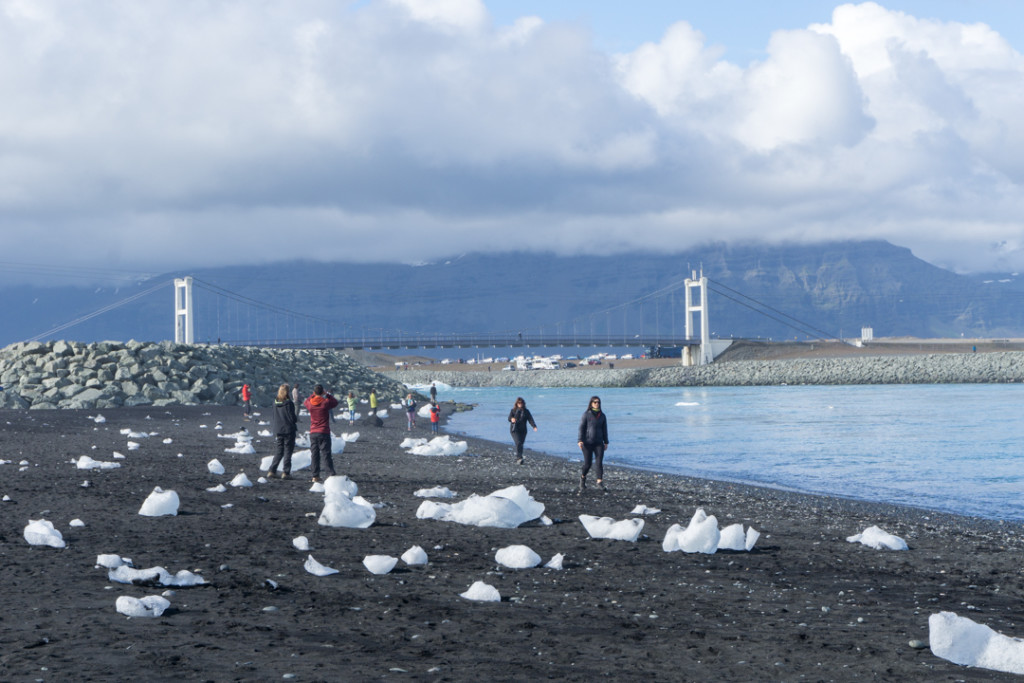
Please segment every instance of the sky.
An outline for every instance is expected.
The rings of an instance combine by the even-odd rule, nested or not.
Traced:
[[[610,254],[627,250],[681,251],[710,242],[812,242],[843,239],[883,239],[911,249],[920,258],[958,272],[1015,271],[1024,267],[1024,36],[1024,5],[1013,0],[910,0],[845,4],[815,0],[620,3],[605,0],[268,0],[261,2],[178,0],[64,2],[60,0],[0,0],[0,280],[152,272],[297,259],[417,263],[475,251],[537,250],[568,254]]]

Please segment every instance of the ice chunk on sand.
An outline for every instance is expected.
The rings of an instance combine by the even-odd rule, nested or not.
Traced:
[[[337,496],[342,496],[351,499],[355,497],[358,493],[358,487],[356,483],[344,475],[335,475],[327,478],[324,483],[325,499],[329,500]]]
[[[138,514],[144,516],[154,516],[177,515],[179,504],[179,498],[176,492],[172,490],[166,492],[158,486],[151,493],[144,502],[141,507]]]
[[[298,536],[292,540],[292,544],[297,550],[304,551],[308,551],[310,547],[308,539],[306,536]]]
[[[373,524],[376,517],[376,513],[372,505],[359,496],[349,499],[346,495],[337,494],[325,496],[325,504],[317,523],[323,526],[354,528],[367,528]]]
[[[558,553],[553,556],[549,562],[544,565],[547,568],[558,570],[563,570],[564,554]]]
[[[516,486],[497,491],[482,497],[474,494],[467,499],[455,504],[439,503],[432,501],[424,501],[417,510],[416,516],[420,519],[432,519],[482,527],[514,528],[541,515],[544,509],[544,505],[535,501],[524,487]]]
[[[116,568],[124,565],[131,566],[132,563],[130,559],[122,557],[116,554],[101,554],[97,556],[95,567],[99,568],[116,569]]]
[[[206,489],[207,492],[222,493],[227,491],[227,489],[222,483],[217,485]]]
[[[76,464],[77,469],[89,470],[93,469],[106,470],[120,468],[122,464],[115,462],[110,462],[98,461],[86,455],[81,455]]]
[[[411,566],[416,565],[424,565],[428,563],[428,557],[423,548],[418,545],[414,545],[402,554],[401,559],[402,561]]]
[[[69,522],[69,526],[74,527],[82,527],[86,526],[84,522],[80,519],[76,518],[77,519],[74,519]]]
[[[468,590],[459,596],[469,600],[478,601],[489,601],[500,602],[501,599],[500,594],[495,587],[481,581],[477,581],[472,584]]]
[[[536,567],[541,561],[541,557],[526,545],[511,545],[498,550],[495,555],[495,559],[500,565],[514,569],[523,569]]]
[[[208,462],[207,467],[209,472],[216,475],[222,475],[225,473],[225,469],[223,465],[215,458]]]
[[[415,492],[413,496],[427,498],[453,498],[457,494],[446,487],[438,486],[437,487],[420,489]]]
[[[44,519],[38,520],[30,520],[23,532],[24,537],[27,542],[32,545],[46,546],[57,548],[65,548],[66,544],[62,537],[61,533],[55,529],[52,523]]]
[[[403,440],[400,445],[400,448],[407,449],[415,448],[415,447],[427,444],[428,440],[425,438],[412,438],[410,437]]]
[[[909,550],[906,542],[901,538],[888,533],[877,526],[872,526],[867,528],[861,533],[848,537],[847,541],[852,543],[859,542],[876,550],[888,549],[891,550]]]
[[[121,565],[108,571],[108,579],[113,582],[130,584],[157,584],[165,586],[172,586],[185,587],[205,584],[207,582],[200,576],[187,570],[180,570],[172,576],[164,567],[159,566],[145,569],[135,569],[127,565]]]
[[[647,507],[647,506],[642,504],[638,504],[629,514],[640,515],[651,515],[656,514],[661,512],[661,509]]]
[[[342,439],[347,443],[353,443],[357,442],[360,436],[360,432],[354,432],[350,433],[342,433]]]
[[[152,595],[139,599],[129,596],[119,596],[115,604],[117,612],[130,617],[158,617],[162,615],[166,609],[170,606],[170,602],[164,597],[157,595]]]
[[[318,576],[325,576],[338,573],[338,570],[323,565],[314,559],[310,554],[304,564],[305,570],[309,573]]]
[[[291,465],[291,471],[294,472],[304,469],[309,468],[311,464],[311,452],[308,448],[293,453]],[[274,455],[269,455],[262,458],[260,462],[259,469],[264,472],[268,471],[273,460]]]
[[[580,515],[579,519],[588,533],[593,538],[603,538],[635,542],[644,526],[644,519],[629,519],[617,521],[609,517],[599,517],[588,515]]]
[[[464,454],[468,450],[468,445],[466,441],[452,441],[448,435],[442,435],[432,439],[425,444],[414,446],[410,452],[415,455],[430,456],[452,456]]]
[[[667,531],[662,546],[665,552],[681,551],[691,553],[699,552],[709,554],[713,554],[718,548],[721,535],[717,525],[717,520],[715,516],[707,516],[703,508],[697,508],[688,526],[684,528],[677,524],[672,525]]]
[[[226,449],[224,452],[238,454],[255,454],[256,452],[251,443],[251,438],[237,440],[234,446]]]
[[[398,561],[398,558],[385,555],[369,555],[363,558],[363,565],[372,573],[376,575],[381,575],[389,573],[394,568]]]
[[[929,617],[929,642],[932,653],[936,656],[957,664],[1016,674],[1024,674],[1024,641],[1001,634],[987,626],[980,624],[951,612],[940,612]]]
[[[229,482],[230,486],[238,488],[239,487],[252,487],[253,485],[244,472],[240,472]]]

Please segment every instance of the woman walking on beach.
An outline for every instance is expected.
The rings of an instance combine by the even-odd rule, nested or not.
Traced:
[[[601,399],[597,396],[592,396],[588,407],[581,419],[578,429],[578,444],[583,454],[583,464],[579,488],[577,494],[581,495],[586,488],[586,478],[593,462],[595,470],[597,487],[606,491],[603,481],[603,455],[608,446],[607,419],[601,408]]]
[[[518,396],[508,416],[508,420],[510,424],[510,431],[516,450],[516,464],[522,464],[524,459],[523,454],[523,450],[525,439],[527,435],[527,425],[529,424],[536,433],[537,427],[531,413],[526,407],[525,400]]]
[[[281,384],[277,393],[272,420],[272,430],[276,440],[276,453],[268,471],[268,478],[274,477],[280,464],[282,468],[280,479],[287,479],[290,475],[293,453],[296,439],[297,427],[297,421],[295,405],[291,398],[288,384]]]

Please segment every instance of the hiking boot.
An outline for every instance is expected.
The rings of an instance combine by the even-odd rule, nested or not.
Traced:
[[[603,481],[598,481],[597,484],[598,488],[603,492],[607,493],[607,489],[604,484]]]
[[[280,475],[280,479],[285,480],[285,479],[289,479],[290,477],[289,473],[283,471]]]
[[[515,462],[518,465],[522,465],[524,461],[524,458],[522,457],[518,457]]]
[[[322,480],[318,477],[314,476],[311,481],[315,484],[316,483],[320,483],[321,481]]]

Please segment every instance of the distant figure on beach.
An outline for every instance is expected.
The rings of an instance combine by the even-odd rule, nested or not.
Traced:
[[[313,395],[305,400],[304,405],[310,415],[310,441],[312,476],[313,483],[320,482],[321,457],[325,466],[330,476],[336,475],[331,450],[330,413],[338,405],[338,401],[329,393],[325,394],[322,384],[315,384]]]
[[[586,488],[586,478],[593,462],[595,470],[597,487],[606,491],[603,481],[603,456],[608,446],[608,434],[606,417],[601,408],[601,399],[597,396],[592,396],[588,407],[581,418],[578,429],[578,444],[583,454],[583,463],[578,495],[581,495]]]
[[[279,464],[281,467],[280,479],[287,479],[290,475],[293,454],[295,445],[297,429],[297,420],[295,407],[288,384],[281,384],[277,393],[271,425],[271,430],[276,440],[276,452],[268,472],[268,478],[275,477]]]
[[[411,392],[403,401],[403,405],[405,408],[407,415],[407,419],[408,423],[407,430],[411,431],[415,426],[416,403]]]
[[[437,392],[436,383],[432,382],[429,391],[430,397],[432,401],[436,402],[437,396]]]
[[[243,404],[243,418],[248,421],[251,417],[251,393],[250,386],[246,383],[244,383],[241,390],[241,396]]]
[[[378,406],[378,401],[375,388],[372,388],[369,395],[370,414],[376,417]]]
[[[351,426],[354,422],[356,412],[357,402],[353,391],[349,391],[346,400],[348,411],[348,417],[349,423]]]
[[[438,433],[438,429],[440,413],[440,408],[436,401],[431,401],[430,412],[431,431],[434,435]]]
[[[508,416],[508,420],[510,424],[510,431],[516,450],[516,464],[522,464],[524,459],[523,454],[524,443],[528,432],[528,425],[532,426],[533,430],[537,432],[537,427],[531,412],[526,408],[525,400],[521,397],[517,397],[511,410]]]

